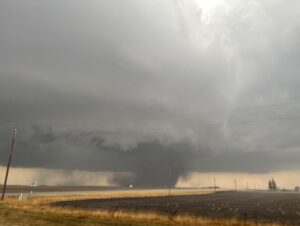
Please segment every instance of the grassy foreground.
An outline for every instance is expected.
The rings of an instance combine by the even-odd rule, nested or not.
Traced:
[[[33,197],[25,202],[18,201],[17,198],[7,198],[4,202],[0,202],[0,226],[7,226],[83,226],[156,226],[179,225],[183,226],[187,225],[220,226],[254,226],[259,224],[245,223],[237,219],[228,220],[220,219],[195,218],[188,216],[180,216],[172,217],[164,215],[160,215],[155,213],[147,213],[143,212],[139,213],[133,213],[118,211],[113,213],[105,211],[93,210],[94,211],[52,207],[48,206],[49,203],[57,201],[68,200],[74,200],[100,198],[117,197],[132,197],[155,196],[161,196],[166,194],[165,191],[156,190],[156,191],[121,192],[115,192],[102,194],[67,196],[61,196]],[[203,193],[203,191],[179,191],[172,195],[196,194]]]

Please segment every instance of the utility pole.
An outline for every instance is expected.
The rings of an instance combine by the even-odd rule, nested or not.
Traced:
[[[234,180],[235,187],[235,191],[237,191],[237,187],[236,180]]]
[[[171,195],[171,168],[170,166],[168,170],[169,184],[169,188],[168,191],[169,189],[168,194],[169,198]]]
[[[216,193],[216,181],[214,176],[214,189]]]
[[[1,200],[2,201],[4,200],[6,189],[7,182],[10,166],[13,152],[13,148],[16,138],[17,129],[15,128],[14,127],[13,131],[11,144],[9,153],[9,157],[8,159],[6,172],[3,188]]]

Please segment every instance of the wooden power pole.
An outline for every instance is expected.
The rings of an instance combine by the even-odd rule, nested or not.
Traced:
[[[171,194],[171,167],[169,167],[168,172],[168,182],[169,180],[168,185],[169,183],[168,188],[169,186],[168,191],[168,195],[170,198]]]
[[[216,192],[217,187],[216,186],[216,181],[214,176],[214,191]]]
[[[1,200],[3,201],[5,196],[7,182],[10,166],[13,152],[13,148],[16,138],[17,129],[15,128],[14,127],[13,132],[12,139],[9,153],[9,157],[8,159],[6,172],[3,188]]]

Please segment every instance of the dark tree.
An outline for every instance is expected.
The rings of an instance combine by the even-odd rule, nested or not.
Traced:
[[[268,182],[268,186],[269,190],[272,190],[272,183],[270,179]]]
[[[268,184],[269,190],[277,190],[277,188],[278,190],[277,185],[274,179],[270,180],[269,180]]]

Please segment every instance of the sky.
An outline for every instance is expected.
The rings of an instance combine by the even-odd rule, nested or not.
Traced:
[[[262,175],[269,175],[275,172],[295,172],[300,169],[299,131],[300,117],[299,65],[300,53],[300,2],[296,0],[169,0],[162,1],[116,0],[107,1],[51,0],[42,1],[30,0],[25,2],[13,0],[2,0],[0,6],[0,164],[5,166],[12,127],[18,128],[13,165],[17,169],[24,169],[48,172],[65,172],[51,174],[52,182],[60,175],[63,179],[66,173],[80,172],[92,175],[108,171],[109,179],[104,180],[118,185],[163,186],[169,183],[176,184],[201,173],[226,173]],[[111,176],[122,174],[131,176]]]

